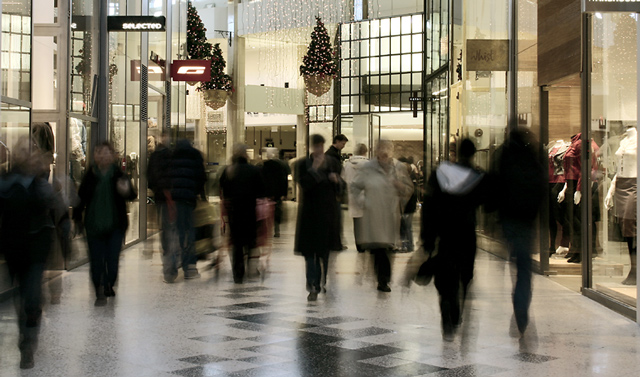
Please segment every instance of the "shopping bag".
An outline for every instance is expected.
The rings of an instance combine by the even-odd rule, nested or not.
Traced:
[[[410,286],[412,281],[418,285],[425,286],[431,282],[437,268],[437,254],[425,251],[422,247],[414,252],[409,261],[406,268],[403,283],[406,287]]]

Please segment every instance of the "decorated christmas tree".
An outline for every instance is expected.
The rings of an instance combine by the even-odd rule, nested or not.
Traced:
[[[202,82],[197,90],[203,91],[206,90],[215,89],[227,91],[232,91],[233,89],[231,77],[224,72],[226,65],[219,42],[213,46],[209,59],[211,60],[211,80],[206,82]]]
[[[212,47],[211,43],[207,42],[206,35],[206,29],[195,7],[189,1],[188,6],[187,42],[187,48],[190,59],[206,59],[210,56]]]
[[[337,66],[327,30],[320,17],[316,18],[317,23],[311,36],[311,41],[307,53],[303,59],[303,63],[300,67],[300,73],[304,76],[327,76],[332,78],[337,75]]]

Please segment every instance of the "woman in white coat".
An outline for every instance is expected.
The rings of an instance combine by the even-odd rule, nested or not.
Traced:
[[[350,187],[350,194],[362,202],[363,214],[362,219],[359,223],[359,231],[361,246],[374,253],[377,271],[378,285],[377,290],[384,292],[390,292],[389,282],[391,275],[391,266],[389,254],[399,238],[401,211],[412,192],[413,186],[406,168],[399,162],[393,158],[393,142],[381,139],[375,147],[375,158],[365,164],[359,169]]]
[[[350,187],[356,176],[358,171],[369,160],[366,156],[368,151],[367,145],[361,143],[356,145],[355,151],[355,155],[351,157],[345,165],[343,172],[347,187]],[[348,204],[349,215],[353,218],[354,228],[354,236],[357,250],[360,254],[365,251],[361,244],[360,228],[359,224],[363,216],[362,200],[359,200],[350,190]]]

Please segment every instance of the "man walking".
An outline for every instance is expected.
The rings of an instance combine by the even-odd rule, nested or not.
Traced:
[[[204,198],[204,187],[206,180],[203,157],[200,152],[192,146],[189,140],[184,139],[177,142],[170,164],[169,175],[171,183],[170,200],[175,203],[176,219],[176,226],[178,234],[179,248],[177,252],[181,252],[182,258],[182,267],[185,279],[192,279],[200,276],[196,266],[197,257],[195,251],[195,231],[193,214],[198,197]],[[165,274],[166,282],[172,282],[177,275],[177,267],[174,263]]]

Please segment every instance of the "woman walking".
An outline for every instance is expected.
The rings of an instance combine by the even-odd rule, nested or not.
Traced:
[[[95,306],[105,306],[108,297],[115,296],[114,286],[117,278],[119,257],[128,223],[126,201],[135,199],[137,195],[130,181],[118,167],[115,163],[115,151],[112,145],[106,141],[95,147],[94,159],[95,163],[93,167],[89,169],[83,179],[79,189],[80,204],[74,208],[74,220],[78,231],[85,228],[89,250],[91,276],[96,294]]]
[[[374,254],[378,283],[377,289],[382,292],[390,292],[391,264],[389,256],[399,239],[401,212],[412,192],[413,186],[405,166],[393,158],[393,143],[388,140],[380,140],[376,146],[375,151],[375,158],[363,164],[352,183],[350,189],[352,196],[363,200],[363,214],[358,232],[361,238],[362,248],[370,251]]]

